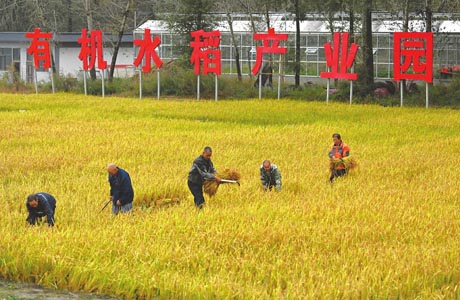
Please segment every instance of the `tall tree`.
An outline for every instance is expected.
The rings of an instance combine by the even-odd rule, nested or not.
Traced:
[[[84,9],[86,17],[87,27],[88,31],[94,30],[93,29],[93,13],[91,5],[92,0],[81,0],[83,1]],[[96,79],[96,71],[94,66],[92,69],[91,67],[90,73],[91,79],[94,80]]]
[[[360,75],[361,81],[363,83],[363,87],[362,92],[366,94],[370,94],[373,89],[374,83],[374,75],[373,54],[372,31],[372,0],[364,0],[364,3],[362,15],[363,16],[362,23],[362,39],[363,67],[363,71]]]
[[[117,38],[114,45],[113,50],[112,57],[110,65],[109,74],[108,78],[109,82],[113,81],[114,72],[117,58],[119,50],[126,27],[127,21],[133,8],[133,0],[127,0],[124,8],[125,9],[120,12],[121,14],[121,22],[115,27],[116,29],[116,36]],[[117,13],[114,17],[114,21],[118,19],[119,15]]]
[[[348,27],[349,25],[348,31],[350,35],[350,41],[351,43],[355,42],[355,26],[359,23],[359,19],[356,18],[356,16],[357,12],[359,16],[358,8],[359,6],[359,0],[342,0],[342,4],[344,12],[348,15]]]
[[[147,2],[143,0],[99,0],[97,1],[93,0],[94,9],[90,10],[93,14],[93,27],[103,30],[107,41],[111,44],[112,50],[112,56],[109,69],[108,80],[112,82],[119,51],[122,43],[122,38],[126,31],[132,31],[136,22],[134,19],[134,12],[138,6],[148,10]],[[92,0],[84,0],[88,2]]]
[[[216,21],[215,16],[210,13],[214,11],[215,5],[215,1],[211,0],[178,0],[171,4],[172,13],[165,15],[165,19],[168,29],[182,37],[182,43],[176,46],[182,49],[181,53],[191,53],[191,49],[188,44],[191,40],[191,32],[198,30],[210,31],[216,27]]]
[[[425,14],[426,18],[426,32],[432,32],[432,17],[433,13],[432,10],[433,0],[426,0]]]
[[[295,87],[299,87],[300,85],[300,41],[301,43],[300,34],[300,21],[302,17],[300,9],[300,5],[299,0],[294,0],[295,19],[296,31],[296,40],[295,47],[296,45],[295,54]]]
[[[233,28],[233,18],[234,10],[233,1],[231,0],[223,0],[225,1],[220,1],[220,5],[221,9],[225,12],[227,23],[228,24],[231,36],[231,40],[232,44],[236,67],[237,71],[238,80],[242,82],[242,74],[240,62],[240,55],[239,46],[236,40],[236,39]]]
[[[306,3],[300,0],[292,0],[291,4],[294,9],[296,32],[295,39],[296,37],[295,50],[295,63],[294,67],[295,73],[295,87],[300,87],[300,72],[301,48],[301,44],[300,33],[301,35],[300,26],[300,22],[305,20],[307,8]]]

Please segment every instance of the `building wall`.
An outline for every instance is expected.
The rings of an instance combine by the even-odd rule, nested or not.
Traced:
[[[60,62],[59,65],[59,74],[65,76],[69,76],[77,78],[83,78],[83,64],[78,57],[80,52],[80,48],[72,47],[61,47],[57,50],[59,53]],[[128,67],[124,68],[124,66],[132,66],[134,61],[133,48],[131,47],[124,47],[119,49],[116,66],[122,66],[115,69],[114,76],[117,77],[126,77],[126,74],[132,74],[127,72],[133,67]],[[112,56],[112,49],[104,49],[103,56],[104,59],[107,63],[108,68],[111,62]],[[96,65],[97,67],[97,60]]]
[[[79,59],[80,47],[70,46],[72,47],[66,47],[63,46],[52,49],[56,68],[59,74],[65,76],[71,76],[77,78],[83,78],[82,69],[82,63]],[[19,62],[19,77],[24,81],[29,82],[33,82],[35,76],[32,57],[27,54],[27,49],[30,44],[29,40],[22,42],[0,42],[0,49],[20,49]],[[133,62],[135,58],[134,55],[134,51],[132,46],[122,47],[119,49],[114,76],[117,77],[123,77],[132,76],[134,73]],[[42,81],[46,82],[50,81],[50,75],[48,71],[42,70],[36,71],[37,81]],[[107,63],[108,67],[110,66],[113,50],[105,47],[103,56]],[[0,77],[7,76],[12,80],[9,68],[6,70],[0,70]]]

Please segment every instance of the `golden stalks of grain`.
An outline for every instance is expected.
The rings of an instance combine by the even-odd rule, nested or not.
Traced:
[[[0,99],[0,197],[2,204],[0,211],[0,277],[10,280],[33,282],[52,288],[110,294],[122,299],[383,299],[460,299],[459,278],[460,263],[458,223],[460,176],[457,164],[451,163],[460,142],[460,110],[404,108],[338,104],[327,106],[320,102],[280,100],[220,101],[218,105],[207,101],[142,101],[113,98],[105,102],[98,97],[65,94],[47,95],[2,95]],[[245,181],[237,193],[232,193],[233,188],[221,188],[218,200],[202,213],[195,213],[186,181],[189,159],[198,148],[212,142],[218,166],[237,166]],[[318,172],[325,165],[332,122],[337,118],[347,124],[346,136],[360,165],[346,182],[326,184]],[[109,194],[105,165],[112,160],[129,172],[135,189],[134,214],[112,216],[109,208],[99,213]],[[25,196],[41,190],[51,192],[58,200],[56,227],[40,226],[31,227],[26,224]],[[281,193],[260,193],[259,164],[262,157],[268,157],[282,165],[283,189]],[[240,178],[222,171],[220,177],[236,180]],[[414,145],[423,150],[423,159],[414,154]],[[176,197],[182,204],[164,209]]]
[[[185,196],[173,194],[160,195],[156,195],[152,193],[146,193],[136,197],[134,202],[136,206],[144,207],[148,207],[163,208],[180,204],[181,200],[185,198]]]
[[[241,177],[241,175],[239,171],[232,169],[228,169],[228,168],[219,173],[215,174],[218,176],[222,179],[233,180],[238,181]],[[220,184],[213,180],[205,180],[203,187],[203,189],[204,193],[205,193],[211,197],[215,195],[217,192],[218,188]]]
[[[329,169],[331,172],[335,170],[340,166],[343,165],[347,171],[350,171],[358,167],[358,164],[355,158],[350,156],[339,159],[331,159],[329,163]]]

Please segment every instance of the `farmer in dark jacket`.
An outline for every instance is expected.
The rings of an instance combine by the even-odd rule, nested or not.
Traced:
[[[112,201],[112,213],[117,215],[120,211],[123,213],[129,212],[132,208],[132,204],[134,196],[134,192],[129,174],[124,170],[112,163],[108,165],[107,170],[109,174],[108,179],[110,186],[110,198]]]
[[[203,194],[203,184],[205,179],[212,180],[219,182],[221,181],[220,177],[214,175],[216,171],[211,160],[212,153],[212,149],[207,146],[204,150],[202,154],[194,160],[190,171],[188,177],[188,186],[190,190],[194,197],[194,201],[197,208],[201,209],[205,201]]]
[[[27,222],[31,225],[35,225],[37,221],[41,220],[42,217],[46,216],[48,225],[50,226],[54,226],[54,217],[56,206],[56,199],[51,195],[47,193],[41,192],[40,193],[32,194],[27,197],[26,205],[28,212]]]

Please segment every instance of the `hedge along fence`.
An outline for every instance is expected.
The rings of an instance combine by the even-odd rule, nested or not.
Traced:
[[[172,97],[191,98],[196,98],[197,88],[197,78],[190,66],[181,61],[177,61],[160,70],[160,99],[168,99]],[[241,82],[236,76],[228,75],[221,75],[218,80],[218,99],[236,100],[258,98],[258,88],[254,87],[255,77],[244,76]],[[290,82],[282,83],[281,97],[285,98],[312,101],[326,101],[326,80],[320,80],[319,83],[304,83],[297,88]],[[456,78],[437,85],[431,86],[429,92],[430,106],[436,106],[460,107],[460,78]],[[126,97],[139,97],[139,79],[138,75],[128,78],[114,78],[112,82],[105,82],[105,94]],[[383,98],[379,98],[372,95],[363,96],[363,88],[357,81],[354,87],[353,103],[371,103],[386,106],[398,106],[400,102],[399,93]],[[0,91],[11,93],[35,93],[33,84],[25,83],[19,80],[12,80],[6,73],[0,81]],[[84,93],[83,81],[70,76],[55,76],[55,89],[59,92]],[[157,98],[157,73],[155,71],[142,75],[143,98]],[[200,99],[214,99],[215,89],[215,79],[213,75],[201,75],[200,82]],[[417,85],[417,92],[404,95],[404,106],[425,106],[425,85]],[[339,81],[334,90],[334,94],[330,95],[330,101],[349,102],[349,81]],[[277,84],[278,76],[273,75],[273,88],[263,87],[262,97],[266,99],[277,99]],[[101,79],[87,81],[88,95],[102,95]],[[51,93],[51,83],[40,83],[39,93]]]

